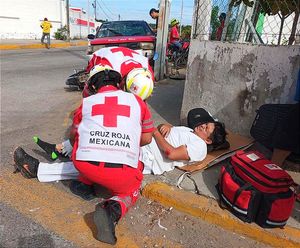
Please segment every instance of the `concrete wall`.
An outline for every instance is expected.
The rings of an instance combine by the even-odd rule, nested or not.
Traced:
[[[291,103],[295,94],[297,74],[300,67],[300,46],[262,46],[242,44],[234,44],[218,42],[192,40],[190,49],[181,115],[182,122],[185,123],[188,110],[195,107],[204,107],[213,115],[224,122],[227,128],[235,132],[245,135],[249,135],[249,130],[255,116],[255,111],[261,105],[265,103]]]

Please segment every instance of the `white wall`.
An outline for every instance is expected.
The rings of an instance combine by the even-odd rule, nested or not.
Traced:
[[[54,32],[59,28],[66,23],[66,17],[65,0],[1,0],[0,9],[0,38],[3,39],[13,38],[16,39],[40,39],[43,30],[39,27],[41,22],[46,16],[53,26],[51,30],[51,38],[53,38]]]

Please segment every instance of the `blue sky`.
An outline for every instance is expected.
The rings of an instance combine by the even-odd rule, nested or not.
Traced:
[[[154,23],[154,21],[149,15],[149,10],[152,8],[157,8],[159,0],[97,0],[97,18],[102,19],[117,20],[120,13],[121,20],[129,19],[138,20],[144,20],[150,23]],[[171,3],[171,9],[170,18],[175,18],[180,20],[181,12],[181,6],[183,1],[183,5],[182,24],[184,25],[191,24],[192,20],[193,8],[194,0],[172,0]],[[81,7],[87,10],[87,0],[70,0],[70,6],[75,7]],[[91,5],[94,1],[93,0],[89,0],[90,4],[90,12],[92,16],[94,11]]]

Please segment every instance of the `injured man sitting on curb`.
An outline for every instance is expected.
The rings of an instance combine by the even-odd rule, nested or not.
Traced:
[[[176,167],[181,167],[187,164],[204,160],[208,151],[210,151],[229,148],[229,144],[226,140],[226,134],[224,124],[215,120],[207,111],[202,108],[195,108],[188,112],[188,127],[182,126],[173,126],[169,124],[165,124],[159,125],[157,129],[153,132],[153,138],[151,143],[140,148],[140,159],[144,164],[143,174],[153,174],[157,175],[172,170]],[[16,156],[16,151],[14,157],[15,162],[25,173],[30,178],[37,178],[41,182],[48,182],[62,180],[76,179],[79,174],[72,162],[48,163],[40,162],[25,152],[22,148],[17,148],[23,151]],[[38,137],[34,137],[34,141],[53,159],[71,156],[73,147],[68,139],[61,144],[52,144],[42,141]],[[84,199],[91,198],[83,193],[85,192],[90,195],[94,193],[83,185],[75,183],[75,186],[70,186],[71,191]]]

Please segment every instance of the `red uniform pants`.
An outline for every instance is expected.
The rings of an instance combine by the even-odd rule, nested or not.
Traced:
[[[143,177],[142,171],[143,169],[143,163],[139,161],[138,168],[134,168],[126,165],[116,164],[100,162],[90,162],[74,160],[74,164],[76,168],[80,173],[79,180],[87,185],[98,184],[104,187],[109,190],[112,196],[109,200],[114,200],[119,202],[121,206],[122,212],[122,218],[128,210],[129,207],[135,204],[139,194],[139,191]]]

